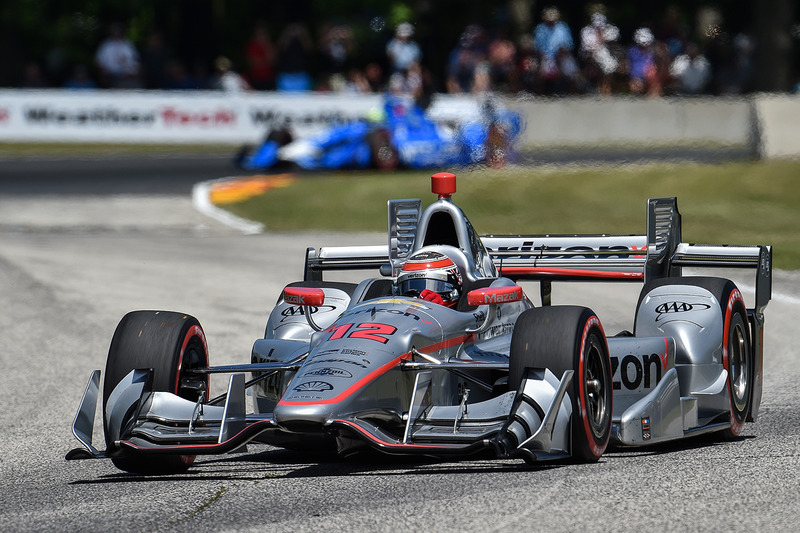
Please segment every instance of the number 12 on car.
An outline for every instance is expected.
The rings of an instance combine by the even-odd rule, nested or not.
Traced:
[[[388,337],[392,335],[397,331],[396,327],[386,324],[367,322],[366,323],[352,324],[352,323],[333,326],[326,331],[333,332],[329,340],[336,340],[345,338],[356,339],[363,339],[375,341],[385,344],[389,341]]]

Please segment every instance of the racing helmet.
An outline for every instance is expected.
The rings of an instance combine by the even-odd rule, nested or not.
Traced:
[[[462,278],[457,266],[449,257],[437,251],[424,250],[413,253],[405,262],[398,276],[396,284],[396,295],[411,296],[419,297],[424,290],[435,292],[441,296],[445,305],[452,306],[457,302],[462,290]]]

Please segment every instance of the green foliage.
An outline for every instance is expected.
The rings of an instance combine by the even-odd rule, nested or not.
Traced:
[[[453,197],[481,234],[538,233],[588,233],[643,234],[646,230],[646,202],[649,197],[676,196],[683,218],[683,240],[689,242],[735,244],[773,244],[776,268],[800,269],[800,189],[797,185],[800,161],[782,162],[750,162],[713,165],[687,164],[659,164],[595,167],[458,170],[458,191]],[[386,201],[393,198],[422,198],[425,206],[436,198],[430,193],[429,173],[422,171],[403,171],[394,173],[358,172],[314,174],[297,180],[289,187],[274,189],[263,195],[225,207],[238,215],[263,222],[270,231],[324,230],[339,231],[386,231]]]

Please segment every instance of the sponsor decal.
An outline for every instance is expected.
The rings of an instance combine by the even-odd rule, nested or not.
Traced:
[[[478,336],[478,338],[484,340],[489,339],[500,336],[506,335],[510,335],[513,331],[514,327],[514,323],[508,323],[502,324],[495,325],[482,332]]]
[[[61,109],[44,106],[29,108],[24,113],[25,121],[30,124],[54,124],[77,125],[108,125],[113,126],[118,125],[127,126],[133,124],[153,125],[156,121],[156,114],[152,113],[133,111],[123,111],[111,108],[98,108],[85,110]]]
[[[369,307],[356,308],[348,314],[353,315],[363,313],[369,313],[373,314],[380,313],[384,313],[411,318],[416,321],[420,321],[427,324],[433,324],[433,322],[426,320],[416,313],[414,309],[410,307],[404,310],[391,308],[391,309],[380,308],[373,306],[367,306]],[[428,307],[422,306],[412,301],[405,301],[401,302],[394,302],[420,307],[425,309],[429,309]]]
[[[253,123],[258,126],[281,127],[286,127],[296,125],[303,125],[307,126],[318,125],[340,125],[358,120],[358,116],[350,115],[334,110],[333,111],[323,110],[311,113],[310,112],[289,114],[277,108],[261,108],[259,109],[253,109],[250,113],[250,117]]]
[[[292,390],[299,392],[322,392],[331,390],[335,387],[329,383],[324,381],[308,381],[310,382],[305,382],[298,385]]]
[[[335,306],[326,305],[320,306],[297,306],[291,305],[283,309],[280,314],[282,315],[281,324],[288,319],[298,316],[305,317],[305,310],[308,309],[311,315],[321,312],[328,312],[335,309]]]
[[[656,322],[660,321],[664,314],[692,312],[694,310],[704,310],[709,309],[711,305],[704,303],[671,302],[667,302],[659,305],[655,310],[658,315],[656,319]]]
[[[353,374],[346,370],[338,368],[332,367],[325,367],[323,368],[306,372],[303,376],[329,376],[343,378],[352,378]]]
[[[765,254],[760,257],[760,271],[763,276],[770,276],[771,267],[768,255]],[[2,120],[2,110],[0,110],[0,120]]]
[[[662,380],[662,369],[666,371],[668,358],[667,354],[653,354],[636,355],[630,354],[625,356],[621,359],[615,356],[611,356],[612,385],[614,390],[636,390],[640,388],[649,389],[654,387]]]
[[[562,255],[548,255],[548,258],[556,259],[569,258],[588,258],[607,259],[612,258],[617,259],[631,257],[638,258],[645,257],[646,249],[646,245],[641,247],[617,245],[618,246],[601,246],[597,248],[593,248],[589,246],[575,246],[564,248],[557,246],[534,246],[535,241],[524,241],[520,247],[513,247],[502,246],[498,247],[498,251],[514,251],[518,250],[524,252],[545,251],[551,253],[560,251],[569,252]],[[506,259],[526,259],[531,257],[530,254],[515,256],[507,256]],[[626,252],[634,252],[641,251],[641,255],[630,255]],[[615,251],[626,253],[614,254],[608,253]],[[575,252],[587,252],[583,254],[575,254]],[[489,249],[490,252],[494,250]]]
[[[328,340],[338,340],[346,338],[353,339],[361,339],[375,341],[384,344],[388,342],[390,336],[394,334],[398,329],[394,326],[380,323],[366,322],[364,323],[354,324],[350,323],[332,326],[324,331],[332,333]]]
[[[649,417],[645,417],[641,419],[642,435],[643,440],[648,440],[651,438],[651,434],[650,430],[651,428],[650,421]]]
[[[286,399],[289,400],[322,400],[323,398],[322,396],[310,395],[294,395]]]
[[[302,306],[308,305],[306,299],[307,295],[303,293],[295,294],[284,293],[283,298],[284,296],[284,302],[291,305]]]
[[[366,356],[368,352],[361,350],[345,348],[345,349],[340,350],[343,355],[352,355],[362,357]]]
[[[427,324],[433,324],[433,322],[426,320],[419,315],[415,313],[415,311],[412,307],[405,310],[393,309],[389,309],[373,308],[371,309],[364,309],[356,311],[353,314],[368,312],[380,313],[384,313],[411,318],[417,321],[423,322]]]
[[[212,112],[188,112],[172,107],[165,107],[161,112],[161,116],[163,123],[167,126],[213,126],[226,125],[235,126],[237,117],[234,111],[222,108]]]
[[[335,358],[329,358],[325,359],[318,360],[314,359],[306,364],[308,365],[327,363],[334,363],[345,364],[357,366],[362,368],[367,369],[370,363],[367,359],[362,360],[367,363],[366,364],[356,361],[347,359]]]
[[[0,123],[7,122],[9,118],[9,113],[8,109],[4,108],[0,108]]]
[[[521,288],[514,287],[507,291],[494,290],[490,290],[483,294],[483,304],[498,304],[517,301],[521,299],[522,295],[521,292]]]

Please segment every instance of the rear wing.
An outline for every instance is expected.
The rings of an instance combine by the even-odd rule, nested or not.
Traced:
[[[551,281],[629,281],[644,282],[669,276],[682,276],[682,267],[717,268],[742,268],[754,270],[756,277],[755,290],[756,310],[761,313],[771,298],[772,247],[763,245],[737,246],[683,243],[681,237],[681,218],[675,197],[648,199],[647,235],[488,235],[480,237],[500,275],[516,280],[535,280],[541,282],[542,303],[549,303]],[[412,247],[420,210],[418,200],[402,200],[389,202],[389,244],[382,246],[365,246],[314,248],[306,249],[305,280],[321,280],[325,270],[380,269],[383,276],[393,276]]]
[[[500,275],[518,280],[561,281],[648,281],[669,276],[682,276],[682,267],[717,268],[743,268],[755,270],[756,308],[761,312],[771,298],[772,246],[756,245],[742,246],[681,243],[681,218],[675,197],[648,199],[647,235],[567,235],[485,236],[481,239],[487,248]]]

